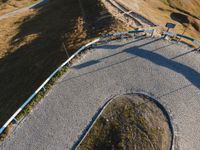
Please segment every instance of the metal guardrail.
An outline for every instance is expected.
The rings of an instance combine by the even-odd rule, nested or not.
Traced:
[[[187,36],[179,34],[173,32],[169,32],[163,31],[163,35],[166,35],[172,37],[179,37],[190,41],[196,43],[194,44],[200,45],[200,41],[197,40]]]
[[[198,47],[195,49],[199,51],[200,49],[200,41],[187,36],[179,34],[172,32],[168,32],[164,31],[161,33],[165,36],[174,37],[176,37],[180,38],[185,39],[193,43],[198,46]]]
[[[89,43],[82,47],[77,51],[59,67],[47,78],[35,92],[24,102],[21,106],[10,118],[0,129],[0,134],[2,134],[2,133],[9,124],[14,120],[15,120],[15,117],[30,103],[33,99],[45,86],[61,69],[65,66],[78,54],[82,51],[90,46],[95,43],[101,40],[100,39],[100,38],[97,39]]]
[[[129,10],[126,8],[121,4],[115,0],[108,0],[108,2],[117,8],[124,16],[128,16],[129,17],[134,21],[140,26],[144,26],[144,24],[148,25],[149,26],[156,26],[156,24],[155,24],[140,14],[137,13],[133,11]]]
[[[10,123],[14,120],[16,120],[15,118],[33,99],[45,86],[61,69],[65,66],[74,58],[80,53],[84,50],[97,43],[102,41],[107,38],[119,36],[126,35],[130,35],[135,34],[134,35],[138,33],[150,33],[151,35],[152,36],[155,30],[156,29],[151,29],[153,30],[132,30],[127,32],[123,32],[111,34],[106,35],[97,39],[96,39],[77,50],[74,54],[63,63],[62,62],[61,66],[56,69],[41,85],[24,103],[21,106],[10,118],[0,129],[0,134],[4,133],[3,132]],[[170,32],[163,32],[163,35],[172,36],[179,36],[183,38],[191,40],[191,41],[200,46],[200,41],[196,40],[186,36],[180,36],[180,34],[178,34]]]

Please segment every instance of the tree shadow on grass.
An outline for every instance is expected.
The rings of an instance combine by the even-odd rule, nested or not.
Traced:
[[[77,0],[57,0],[55,1],[51,1],[48,6],[41,8],[35,16],[30,16],[25,18],[23,23],[19,26],[19,33],[12,39],[11,43],[15,48],[15,45],[19,45],[27,36],[34,34],[39,35],[34,39],[25,43],[24,45],[20,46],[14,52],[9,54],[0,60],[0,78],[1,76],[0,85],[0,127],[19,107],[39,86],[43,82],[63,61],[67,59],[65,53],[61,48],[63,40],[62,37],[65,34],[71,34],[73,31],[77,20],[80,16],[79,8],[73,9],[77,7]]]
[[[9,0],[0,0],[0,5],[7,2]]]
[[[178,22],[184,25],[185,26],[187,26],[190,22],[190,21],[187,15],[185,15],[181,13],[172,12],[170,15],[171,19],[173,19],[173,20]]]
[[[34,16],[29,16],[25,18],[23,22],[18,29],[19,31],[13,38],[10,42],[15,50],[14,52],[9,54],[0,60],[0,78],[1,76],[0,85],[0,126],[8,120],[8,119],[21,105],[41,84],[61,63],[67,59],[67,57],[62,47],[63,42],[64,42],[69,53],[71,54],[89,38],[100,35],[99,31],[100,32],[110,27],[112,22],[109,18],[106,25],[102,26],[97,30],[87,31],[87,36],[82,36],[84,31],[80,29],[78,22],[82,16],[80,9],[78,0],[54,0],[49,1],[48,5],[39,9],[38,8],[38,13]],[[91,17],[85,21],[90,24],[94,21],[92,15],[99,14],[99,8],[103,12],[103,7],[99,5],[99,0],[89,1],[90,0],[85,0],[84,4],[88,3],[87,6],[87,13]],[[31,35],[37,35],[37,37],[29,41],[26,39]],[[18,46],[18,48],[14,47]]]
[[[92,37],[101,36],[102,33],[106,30],[110,31],[109,27],[113,24],[113,25],[115,24],[115,20],[111,15],[100,2],[100,0],[82,0],[82,3],[85,14],[85,22],[87,22],[86,29],[87,36],[91,38]],[[98,19],[104,17],[106,18],[100,20]],[[108,17],[105,17],[106,15]],[[89,8],[91,9],[86,9]]]

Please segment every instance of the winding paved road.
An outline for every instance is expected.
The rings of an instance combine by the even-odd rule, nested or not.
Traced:
[[[114,41],[87,51],[79,61],[73,65],[71,69],[61,78],[56,83],[45,98],[36,107],[18,126],[10,136],[1,144],[0,149],[11,150],[40,150],[44,149],[53,150],[62,150],[71,148],[95,113],[107,100],[113,96],[133,92],[144,92],[154,96],[163,104],[170,113],[174,127],[176,137],[175,144],[175,149],[188,150],[197,150],[200,146],[200,102],[199,98],[200,78],[200,54],[196,53],[190,48],[182,44],[178,44],[157,38],[141,38],[129,40]]]

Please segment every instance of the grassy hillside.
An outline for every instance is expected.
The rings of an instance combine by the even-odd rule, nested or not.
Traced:
[[[198,18],[200,18],[200,10],[199,12],[200,6],[200,1],[198,0],[161,0],[163,1],[168,5],[171,7],[175,8],[181,11],[189,14]]]
[[[40,0],[0,0],[0,15],[2,15],[10,12],[23,7],[27,6],[36,2]]]
[[[1,76],[0,85],[0,127],[19,107],[41,84],[59,65],[67,59],[66,53],[63,49],[63,43],[65,43],[66,47],[70,54],[71,54],[81,46],[96,37],[107,33],[127,30],[127,28],[120,22],[111,17],[104,7],[102,5],[99,0],[82,0],[84,11],[84,16],[80,9],[79,0],[51,0],[46,7],[29,11],[1,21],[0,33],[0,78]],[[101,17],[105,14],[107,17]]]
[[[182,33],[186,25],[187,27],[188,25],[188,31],[184,34],[193,37],[197,39],[200,39],[200,20],[199,15],[200,17],[200,10],[199,12],[200,6],[200,1],[198,0],[116,0],[119,2],[129,9],[137,12],[141,14],[156,24],[164,27],[167,22],[171,22],[176,24],[177,25],[175,30],[172,30],[178,33]],[[185,25],[181,22],[181,18],[183,22],[186,17],[188,21],[189,19],[189,24]]]
[[[0,5],[8,1],[6,0],[0,0]]]

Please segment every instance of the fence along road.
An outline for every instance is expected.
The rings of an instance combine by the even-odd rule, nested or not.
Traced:
[[[199,73],[200,55],[196,54],[193,49],[185,45],[167,41],[160,38],[152,38],[142,37],[127,40],[113,41],[96,47],[91,50],[86,51],[86,54],[61,78],[56,83],[44,99],[18,126],[14,132],[1,144],[1,148],[10,149],[65,149],[70,149],[99,107],[103,105],[108,99],[114,95],[118,95],[133,92],[143,91],[149,94],[153,94],[166,108],[172,116],[173,122],[175,129],[176,141],[176,145],[179,145],[180,149],[198,149],[200,136],[199,131],[200,121],[198,116],[200,115],[199,93],[200,86],[199,81],[200,77]],[[90,43],[75,53],[71,58],[80,52],[85,48],[91,44]],[[67,60],[61,67],[67,63]],[[94,43],[100,40],[99,38]]]
[[[16,120],[16,116],[28,105],[39,92],[41,90],[42,90],[49,81],[65,66],[77,55],[84,50],[96,43],[97,43],[106,38],[118,36],[129,35],[133,34],[142,33],[147,33],[153,35],[155,29],[151,30],[133,30],[126,32],[111,34],[105,36],[97,39],[89,43],[82,47],[67,60],[51,74],[42,84],[22,105],[9,119],[0,129],[0,134],[3,133],[3,132],[10,123],[14,120]],[[199,49],[200,43],[199,41],[191,38],[190,37],[182,36],[178,34],[170,32],[163,32],[163,35],[172,36],[172,37],[176,36],[176,35],[180,37],[185,38],[193,42],[198,45],[198,48],[196,49]]]
[[[40,90],[44,88],[44,87],[58,71],[76,56],[76,54],[77,54],[86,48],[95,43],[100,41],[102,39],[108,37],[110,37],[118,35],[128,34],[132,33],[145,32],[149,33],[149,32],[153,34],[154,29],[152,30],[146,30],[132,31],[121,33],[111,34],[96,40],[84,46],[73,55],[70,58],[70,59],[65,62],[51,74],[35,92],[28,98],[25,102],[11,117],[0,129],[0,134],[4,131],[7,126],[14,120],[16,120],[15,118],[30,102],[36,96]],[[9,13],[2,16],[0,16],[0,20],[10,17],[14,15],[28,10],[29,9],[33,9],[41,6],[47,3],[50,0],[42,0],[38,2],[29,6],[25,7]],[[179,34],[168,32],[163,32],[164,35],[171,36],[176,36],[184,38],[189,40],[198,45],[200,45],[200,43],[199,41],[186,36],[183,36]],[[126,10],[124,10],[122,6],[119,5],[119,4],[112,0],[109,0],[114,6],[126,14],[127,14]],[[133,18],[136,16],[130,16]],[[154,25],[153,23],[152,25]]]
[[[86,48],[94,43],[99,41],[101,39],[98,39],[94,41],[85,46],[84,46],[80,49],[72,56],[71,55],[70,59],[63,63],[58,69],[54,71],[44,83],[28,98],[25,102],[16,112],[3,126],[0,130],[0,133],[2,133],[11,121],[15,119],[15,118],[23,109],[37,94],[50,80],[56,73],[72,59],[80,52]],[[2,16],[0,16],[0,20],[14,15],[25,11],[32,8],[36,8],[39,7],[48,2],[48,0],[44,0],[29,6],[4,15]],[[189,40],[195,43],[196,44],[200,45],[200,43],[199,41],[186,36],[183,36],[179,34],[167,32],[163,32],[163,34],[165,34],[169,36],[175,36],[184,38]],[[119,35],[122,33],[110,35],[107,36],[112,36]],[[133,33],[138,31],[131,31],[128,33]],[[145,32],[144,30],[140,31],[139,32]],[[147,32],[151,32],[149,29]],[[127,33],[123,33],[121,34],[125,34]]]

